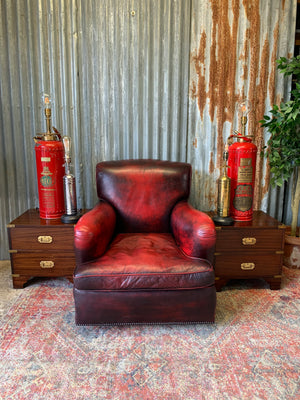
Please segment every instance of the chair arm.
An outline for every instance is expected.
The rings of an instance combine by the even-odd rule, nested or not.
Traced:
[[[74,243],[76,259],[76,263],[78,264],[100,257],[105,251],[112,238],[116,223],[116,215],[115,211],[111,205],[104,201],[100,201],[96,206],[81,217],[75,226],[74,231]]]
[[[187,256],[206,259],[213,263],[214,252],[216,240],[216,233],[215,226],[211,218],[205,213],[195,209],[185,201],[180,201],[174,208],[171,215],[171,228],[177,244]]]

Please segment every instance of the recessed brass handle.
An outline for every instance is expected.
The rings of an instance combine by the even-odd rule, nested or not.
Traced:
[[[40,267],[44,269],[51,268],[55,267],[54,266],[54,262],[52,261],[40,261]]]
[[[52,236],[38,236],[38,242],[42,244],[47,244],[52,243],[52,239],[53,240]]]
[[[256,238],[250,237],[245,237],[247,238],[243,238],[242,241],[243,245],[255,245],[256,243]]]
[[[241,263],[241,269],[244,270],[254,270],[255,268],[255,264],[253,263]]]

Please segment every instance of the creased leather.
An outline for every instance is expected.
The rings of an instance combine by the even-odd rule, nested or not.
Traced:
[[[77,268],[74,280],[74,286],[79,289],[83,290],[136,290],[143,289],[148,290],[159,289],[164,290],[168,289],[181,290],[204,287],[214,285],[214,273],[212,265],[206,260],[188,257],[181,252],[177,246],[171,234],[164,233],[160,234],[153,233],[149,234],[138,233],[140,234],[119,234],[115,239],[106,253],[101,257],[91,262],[83,264]]]
[[[213,257],[216,240],[216,232],[214,223],[208,215],[192,207],[185,201],[180,201],[174,208],[171,217],[171,225],[174,236],[177,243],[185,254],[191,257],[197,257],[206,259],[213,263]]]
[[[190,164],[156,160],[125,160],[119,161],[102,162],[97,164],[96,169],[97,189],[98,197],[103,199],[112,204],[117,211],[117,222],[119,232],[170,232],[170,214],[174,206],[179,200],[188,198],[190,190],[190,184],[191,168]]]
[[[77,265],[87,261],[100,257],[105,251],[113,236],[116,223],[116,214],[112,206],[102,200],[96,206],[81,217],[74,228],[74,242],[76,261]]]

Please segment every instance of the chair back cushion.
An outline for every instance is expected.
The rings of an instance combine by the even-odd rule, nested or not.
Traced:
[[[119,161],[108,161],[98,163],[96,167],[96,175],[97,191],[98,197],[110,203],[115,209],[117,213],[117,227],[119,232],[170,232],[170,215],[173,208],[178,201],[188,199],[190,190],[191,172],[191,165],[186,163],[155,160],[123,160]]]

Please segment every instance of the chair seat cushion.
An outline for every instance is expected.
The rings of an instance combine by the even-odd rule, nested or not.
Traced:
[[[74,288],[81,290],[116,290],[120,291],[151,290],[183,290],[201,288],[214,285],[214,271],[212,266],[207,260],[189,257],[183,254],[176,244],[172,235],[168,233],[127,233],[117,235],[104,255],[97,259],[77,266],[74,275]]]

